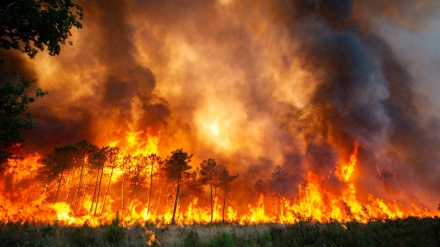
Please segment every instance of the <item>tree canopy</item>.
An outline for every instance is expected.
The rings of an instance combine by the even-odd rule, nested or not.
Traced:
[[[181,149],[176,149],[178,150],[173,151],[171,156],[166,160],[164,168],[167,174],[168,178],[176,181],[177,183],[176,193],[173,211],[172,220],[171,224],[175,224],[175,217],[178,201],[180,190],[181,185],[181,181],[185,175],[189,174],[187,171],[192,168],[189,164],[193,155],[185,152]]]
[[[9,149],[10,147],[23,141],[20,131],[22,129],[29,129],[35,126],[30,113],[26,113],[29,104],[35,101],[37,97],[43,97],[46,93],[40,89],[36,89],[35,96],[28,96],[27,90],[30,86],[31,82],[23,78],[21,79],[17,77],[15,81],[9,81],[4,84],[0,84],[0,168],[7,162],[8,158],[12,158],[12,153]]]
[[[73,44],[68,40],[71,35],[71,27],[82,28],[81,21],[83,17],[83,8],[71,0],[41,0],[37,1],[29,0],[2,0],[0,3],[0,47],[7,49],[15,49],[25,53],[31,58],[34,58],[38,51],[42,51],[46,48],[50,55],[58,55],[62,45],[66,43]]]

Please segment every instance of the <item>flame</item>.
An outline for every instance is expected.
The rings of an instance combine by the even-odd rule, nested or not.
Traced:
[[[61,185],[60,201],[53,203],[54,182],[47,184],[38,181],[36,175],[41,163],[37,162],[39,155],[28,155],[24,160],[11,160],[9,168],[4,171],[0,189],[0,198],[2,202],[0,209],[0,218],[5,222],[19,222],[30,221],[57,222],[70,225],[81,225],[85,223],[96,226],[118,217],[127,225],[137,222],[151,222],[159,225],[171,223],[174,184],[167,180],[160,170],[159,164],[152,160],[145,167],[142,184],[135,184],[130,175],[141,162],[140,158],[153,154],[157,154],[160,137],[140,132],[128,132],[125,140],[117,143],[127,143],[118,154],[113,164],[108,164],[103,171],[103,177],[100,190],[104,191],[109,188],[108,194],[103,192],[95,197],[92,189],[96,176],[92,171],[85,178],[85,187],[81,189],[79,202],[72,208],[72,199],[79,173],[79,167],[69,171]],[[361,222],[376,220],[404,218],[409,216],[428,217],[438,216],[438,213],[424,209],[413,202],[408,208],[396,201],[377,198],[369,194],[366,201],[359,200],[355,177],[359,144],[355,141],[353,151],[347,162],[340,161],[334,172],[342,185],[340,192],[326,189],[325,179],[312,170],[307,171],[303,176],[303,182],[298,185],[298,194],[294,201],[279,195],[261,194],[243,210],[237,202],[232,205],[225,205],[225,219],[229,222],[236,222],[241,224],[276,223],[293,223],[305,220],[312,220],[322,222],[334,221],[345,222],[355,220]],[[177,224],[209,223],[211,216],[208,194],[198,197],[188,194],[181,197],[176,216]],[[221,222],[223,217],[223,197],[215,193],[213,207],[213,222]],[[150,189],[152,193],[144,193]]]

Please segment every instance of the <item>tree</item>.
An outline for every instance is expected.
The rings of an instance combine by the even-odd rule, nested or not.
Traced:
[[[2,0],[0,3],[0,47],[7,49],[15,49],[25,53],[31,58],[34,58],[38,51],[47,48],[50,55],[57,55],[60,53],[61,45],[65,44],[71,34],[71,27],[82,28],[80,21],[83,17],[83,8],[71,0],[41,0],[37,1],[31,0]],[[69,40],[68,44],[73,44]]]
[[[222,189],[224,193],[223,200],[222,219],[222,223],[226,222],[225,221],[225,216],[226,198],[227,194],[229,191],[229,184],[233,181],[238,177],[238,174],[234,175],[230,175],[230,174],[226,167],[220,164],[217,167],[218,177],[219,181],[219,185]]]
[[[148,163],[147,156],[141,155],[134,156],[132,161],[132,165],[128,171],[128,175],[130,183],[131,198],[135,201],[137,199],[139,191],[145,186],[147,182],[146,181],[148,176],[146,168],[147,168],[147,161]],[[134,206],[133,202],[132,205]]]
[[[2,0],[0,3],[0,48],[9,49],[15,49],[25,53],[32,59],[39,50],[47,49],[50,55],[59,55],[62,43],[63,45],[71,34],[70,30],[72,27],[81,28],[83,24],[79,23],[83,16],[83,11],[82,7],[76,4],[71,0],[42,0],[38,1],[28,0]],[[46,94],[40,89],[36,89],[36,98],[28,97],[26,91],[30,86],[30,81],[22,79],[18,81],[12,82],[1,83],[0,88],[0,169],[3,168],[8,159],[13,157],[13,153],[9,151],[11,147],[24,141],[19,132],[22,129],[34,128],[34,123],[29,112],[25,114],[29,103],[33,102],[37,98]]]
[[[131,155],[127,154],[126,153],[123,157],[121,165],[121,169],[123,172],[122,176],[121,191],[121,201],[122,206],[121,211],[121,218],[123,217],[125,209],[125,181],[128,175],[127,170],[133,159]]]
[[[102,177],[104,172],[104,167],[107,160],[107,158],[106,153],[109,147],[107,146],[101,148],[93,154],[90,158],[90,162],[91,166],[97,170],[97,174],[95,183],[94,192],[91,204],[90,213],[92,212],[93,207],[95,199],[96,197],[96,202],[95,206],[94,215],[96,215],[97,209],[99,204],[100,190],[102,181]]]
[[[254,187],[258,193],[265,195],[267,192],[267,184],[261,179],[260,179],[255,183]]]
[[[79,193],[82,187],[82,184],[84,175],[84,171],[86,163],[87,158],[93,154],[94,153],[98,151],[98,147],[95,145],[84,139],[80,141],[75,145],[77,152],[76,151],[77,158],[81,163],[81,167],[80,174],[77,187],[72,203],[71,207],[73,208],[74,207],[79,195]]]
[[[285,196],[286,196],[288,191],[291,186],[290,178],[288,174],[282,167],[278,166],[277,165],[272,173],[272,178],[270,181],[270,188],[273,192],[275,195],[276,201],[279,206],[280,204],[280,206],[282,210],[283,206],[280,202],[281,198]],[[278,215],[279,217],[278,212],[277,212],[277,217]],[[277,211],[278,210],[279,207],[277,207]]]
[[[149,194],[147,206],[147,214],[151,213],[150,212],[150,208],[152,193],[153,175],[154,168],[155,166],[160,167],[163,163],[163,161],[161,157],[155,154],[151,154],[147,156],[147,162],[150,167],[150,179]]]
[[[200,173],[201,177],[200,180],[202,184],[208,184],[210,188],[210,203],[211,215],[210,222],[212,225],[213,217],[213,187],[216,181],[214,181],[218,178],[217,173],[217,164],[214,159],[210,158],[208,160],[204,160],[201,164],[201,168]]]
[[[168,178],[177,182],[176,194],[175,199],[171,224],[175,224],[175,215],[178,203],[178,201],[181,185],[182,180],[187,173],[187,169],[188,170],[192,168],[189,164],[193,155],[188,155],[188,153],[182,151],[182,149],[178,149],[173,151],[171,156],[166,160],[164,168],[167,174]]]
[[[272,178],[270,182],[270,187],[273,192],[277,195],[281,196],[285,196],[287,193],[289,189],[290,185],[290,179],[288,174],[282,167],[278,166],[277,165],[272,173]]]
[[[19,80],[18,75],[14,81],[9,81],[2,85],[0,83],[0,169],[3,169],[9,158],[16,158],[10,150],[12,146],[22,143],[24,141],[20,133],[20,129],[29,129],[34,127],[34,123],[31,114],[28,112],[26,113],[29,104],[33,102],[38,98],[47,94],[40,89],[36,89],[35,97],[28,96],[27,91],[32,82],[23,78]]]
[[[114,170],[118,165],[121,162],[118,162],[118,157],[121,151],[122,150],[118,147],[110,147],[107,151],[106,153],[107,159],[108,164],[107,167],[111,168],[110,176],[109,179],[105,194],[101,209],[101,214],[103,213],[111,183],[113,175]]]
[[[51,181],[55,178],[59,176],[57,189],[54,201],[55,202],[57,201],[62,181],[63,181],[65,171],[71,168],[74,164],[74,157],[75,147],[71,145],[68,145],[60,147],[56,147],[53,154],[48,155],[46,158],[41,161],[43,166],[38,172],[41,176],[45,178],[46,181]]]

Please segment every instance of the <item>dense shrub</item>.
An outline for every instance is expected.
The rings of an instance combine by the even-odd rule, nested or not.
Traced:
[[[200,246],[200,238],[197,232],[193,229],[186,234],[186,235],[184,239],[184,246],[187,247],[193,247]]]
[[[231,234],[230,234],[226,232],[220,232],[216,237],[214,242],[210,244],[210,247],[231,247],[235,246],[234,242],[232,238]]]
[[[121,244],[124,239],[125,233],[124,229],[123,227],[119,225],[119,219],[117,218],[113,220],[111,224],[103,231],[102,236],[104,242],[108,244],[115,245]]]

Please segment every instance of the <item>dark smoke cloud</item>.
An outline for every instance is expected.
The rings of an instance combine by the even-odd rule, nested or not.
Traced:
[[[56,84],[47,96],[37,102],[33,110],[34,117],[37,127],[30,131],[25,132],[27,142],[26,146],[31,150],[46,153],[56,146],[72,143],[86,138],[100,145],[107,144],[101,139],[110,140],[123,134],[126,130],[139,131],[146,131],[148,127],[153,128],[165,125],[169,112],[166,101],[154,93],[156,82],[155,76],[149,69],[138,64],[135,57],[136,49],[132,41],[133,27],[128,23],[129,15],[126,1],[113,1],[101,2],[94,1],[81,3],[85,9],[84,30],[80,30],[79,34],[86,37],[78,45],[82,51],[73,54],[66,50],[73,48],[65,46],[61,55],[50,59],[57,61],[59,65],[66,73],[58,78],[51,78]],[[23,70],[27,63],[19,56],[15,54],[14,59],[21,59],[16,69]],[[103,132],[103,125],[111,125],[116,126],[117,132]],[[71,80],[70,76],[78,76],[84,80],[78,83]],[[102,67],[96,72],[89,72],[95,70],[96,66]],[[77,94],[81,96],[75,98],[71,96]],[[135,115],[133,111],[134,106],[137,110]]]

